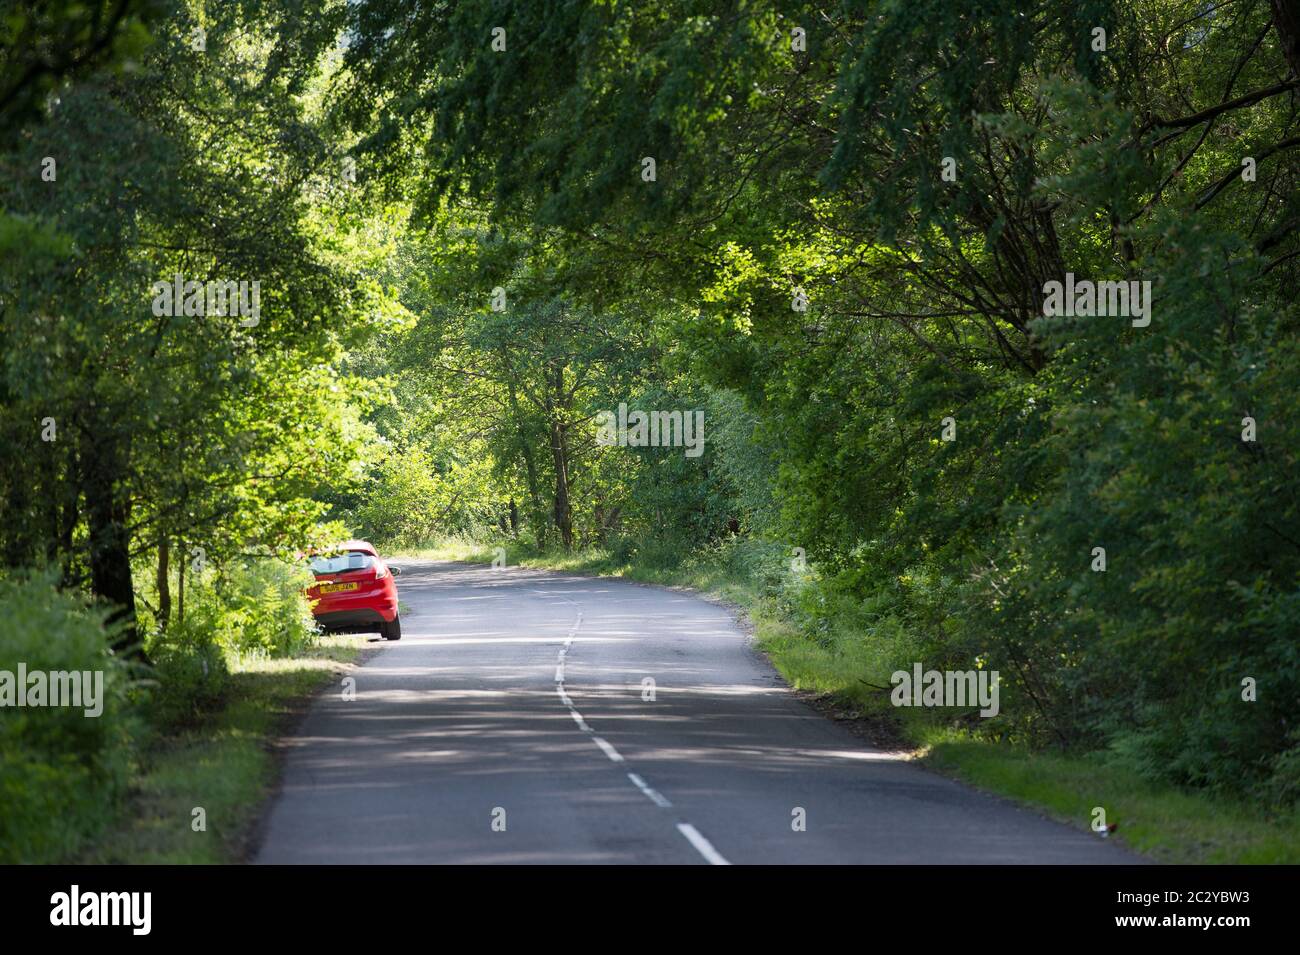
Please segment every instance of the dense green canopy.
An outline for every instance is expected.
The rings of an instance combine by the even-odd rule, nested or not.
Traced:
[[[764,553],[770,590],[814,642],[834,609],[848,607],[887,677],[893,666],[987,667],[1003,673],[1004,717],[972,730],[1031,742],[1108,749],[1156,776],[1291,799],[1300,785],[1300,538],[1297,310],[1300,258],[1300,6],[1290,0],[917,0],[701,2],[246,0],[233,4],[56,5],[45,20],[0,17],[6,49],[37,32],[48,42],[5,63],[0,292],[1,551],[8,568],[56,564],[67,588],[87,588],[129,617],[139,600],[163,601],[173,549],[219,562],[247,553],[284,554],[342,530],[405,545],[456,532],[675,559],[742,540]],[[703,414],[706,452],[601,444],[597,415],[620,408]],[[260,281],[260,317],[155,314],[150,288],[180,273],[186,280]],[[793,582],[779,567],[799,547],[816,571]]]

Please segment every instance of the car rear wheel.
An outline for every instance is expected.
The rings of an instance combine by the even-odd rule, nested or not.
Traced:
[[[395,617],[390,623],[381,623],[381,635],[384,640],[401,640],[401,626],[399,617]]]

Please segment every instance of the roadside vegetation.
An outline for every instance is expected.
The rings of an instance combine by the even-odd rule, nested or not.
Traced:
[[[208,863],[240,861],[275,775],[274,740],[311,696],[342,673],[361,651],[364,636],[318,636],[299,588],[302,570],[264,560],[236,566],[223,574],[205,573],[188,584],[186,615],[164,633],[150,627],[146,662],[112,654],[105,611],[56,588],[49,577],[0,580],[0,611],[8,622],[0,647],[0,670],[99,671],[106,674],[99,715],[88,719],[81,708],[45,706],[10,710],[0,722],[0,862]]]
[[[46,860],[94,852],[199,859],[237,852],[235,805],[269,778],[257,747],[282,709],[352,651],[314,636],[298,569],[303,551],[354,534],[391,550],[459,536],[564,563],[723,590],[750,607],[766,648],[795,685],[898,723],[935,763],[1067,814],[1105,804],[1122,837],[1181,858],[1290,859],[1300,779],[1300,428],[1295,386],[1300,370],[1300,25],[1291,2],[1172,0],[922,0],[824,5],[768,0],[747,4],[356,0],[196,4],[183,0],[2,5],[0,26],[0,612],[21,623],[0,633],[0,668],[81,666],[105,673],[106,709],[84,726],[67,713],[0,710],[0,859]],[[884,709],[893,672],[924,669],[1000,674],[1000,713]],[[220,832],[183,849],[160,835],[190,828],[189,788],[231,784],[211,797]],[[1180,805],[1222,808],[1196,852]]]
[[[183,721],[160,724],[140,742],[138,761],[129,788],[116,814],[72,857],[74,861],[101,864],[212,864],[248,861],[256,846],[256,829],[278,778],[277,738],[290,732],[312,698],[327,686],[337,683],[360,655],[367,639],[363,636],[329,634],[283,657],[246,656],[232,666],[219,696]]]
[[[319,639],[302,592],[301,550],[343,535],[320,491],[348,482],[364,466],[374,433],[363,422],[371,385],[351,380],[341,366],[349,348],[402,318],[372,277],[383,252],[383,208],[353,204],[320,98],[340,23],[338,5],[223,5],[209,10],[179,1],[5,4],[0,21],[0,123],[5,131],[0,189],[0,597],[0,671],[104,673],[103,712],[93,717],[70,707],[4,707],[0,717],[0,862],[236,860],[275,774],[269,744],[290,712],[357,653],[358,639]]]

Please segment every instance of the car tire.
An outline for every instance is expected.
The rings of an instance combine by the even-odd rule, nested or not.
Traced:
[[[384,640],[401,640],[401,629],[400,618],[395,616],[391,622],[381,624],[381,635]]]

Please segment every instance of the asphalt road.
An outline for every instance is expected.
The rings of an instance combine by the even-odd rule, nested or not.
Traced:
[[[385,645],[357,671],[355,700],[345,701],[338,686],[318,698],[288,746],[281,790],[264,822],[258,863],[1040,863],[1085,864],[1138,862],[1116,846],[872,749],[798,700],[722,608],[685,594],[616,580],[406,560],[399,584],[405,638]],[[643,680],[653,679],[653,701]]]

